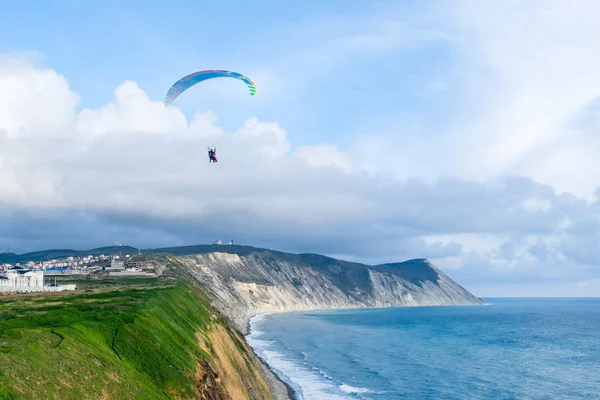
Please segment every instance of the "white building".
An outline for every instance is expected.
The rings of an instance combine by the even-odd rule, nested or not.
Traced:
[[[43,286],[44,283],[43,278],[44,272],[41,270],[26,270],[20,267],[15,267],[7,271],[6,275],[12,287],[34,287]]]
[[[0,276],[0,291],[5,292],[43,292],[52,291],[75,290],[76,286],[72,284],[56,286],[44,286],[44,270],[27,270],[17,266],[10,269],[6,272],[6,276]]]

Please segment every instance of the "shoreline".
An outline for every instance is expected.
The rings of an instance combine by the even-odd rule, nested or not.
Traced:
[[[287,397],[291,400],[300,400],[300,399],[295,389],[287,382],[264,360],[256,353],[253,347],[249,345],[248,338],[252,333],[251,328],[251,321],[254,317],[272,314],[276,312],[263,312],[255,315],[249,318],[247,322],[247,334],[245,335],[245,339],[254,354],[267,370],[271,372],[277,381],[278,381],[286,388],[287,392]]]
[[[271,372],[277,381],[279,381],[285,388],[287,392],[287,396],[289,400],[300,400],[296,391],[296,389],[282,378],[265,360],[255,352],[253,348],[248,341],[248,336],[252,335],[252,326],[251,322],[252,318],[264,315],[274,314],[274,312],[264,312],[251,316],[246,323],[246,331],[249,332],[243,336],[250,347],[250,348],[256,357],[265,368]]]
[[[259,359],[263,364],[274,376],[278,381],[284,385],[287,391],[287,395],[290,400],[300,400],[297,393],[295,389],[275,372],[270,365],[263,360],[257,355]]]

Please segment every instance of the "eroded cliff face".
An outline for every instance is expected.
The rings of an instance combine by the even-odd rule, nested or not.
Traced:
[[[412,260],[402,263],[371,266],[347,262],[317,255],[299,255],[267,251],[258,251],[242,255],[220,252],[181,257],[180,259],[197,279],[218,310],[229,318],[242,333],[248,333],[248,321],[252,316],[266,312],[365,307],[444,305],[474,305],[484,303],[441,272],[425,259]]]
[[[212,356],[211,362],[200,360],[196,374],[196,387],[201,399],[222,400],[269,400],[288,397],[277,396],[272,392],[268,381],[270,377],[264,374],[261,363],[255,357],[243,337],[236,331],[224,324],[214,324],[197,337],[202,349]]]

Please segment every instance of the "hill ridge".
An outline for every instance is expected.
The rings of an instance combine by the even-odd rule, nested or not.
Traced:
[[[364,263],[340,259],[317,253],[298,253],[288,252],[246,245],[230,245],[199,244],[195,245],[188,245],[167,247],[149,248],[143,249],[128,245],[114,246],[103,246],[86,250],[64,249],[49,249],[17,254],[19,253],[0,253],[0,264],[7,263],[11,264],[29,262],[27,261],[39,262],[72,257],[81,257],[90,255],[107,254],[117,254],[121,253],[134,255],[139,253],[148,254],[166,253],[175,256],[182,256],[213,253],[217,252],[233,254],[240,256],[244,256],[254,253],[270,253],[280,256],[293,256],[303,258],[317,257],[317,258],[346,263],[349,265],[358,265],[372,268],[375,267],[389,267],[398,264],[410,263],[417,261],[429,261],[425,258],[416,258],[403,261],[394,262],[372,265]]]

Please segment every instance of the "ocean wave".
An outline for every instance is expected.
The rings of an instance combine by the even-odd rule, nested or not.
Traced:
[[[332,380],[334,379],[322,370],[314,366],[312,366],[312,370],[316,371],[317,372],[324,378],[328,380]]]
[[[251,347],[255,347],[259,349],[269,348],[270,347],[277,342],[269,340],[265,340],[253,339],[253,345],[251,345]]]
[[[346,384],[343,384],[338,387],[343,391],[343,392],[351,394],[358,393],[366,393],[370,392],[370,390],[366,388],[359,388],[351,386]]]

